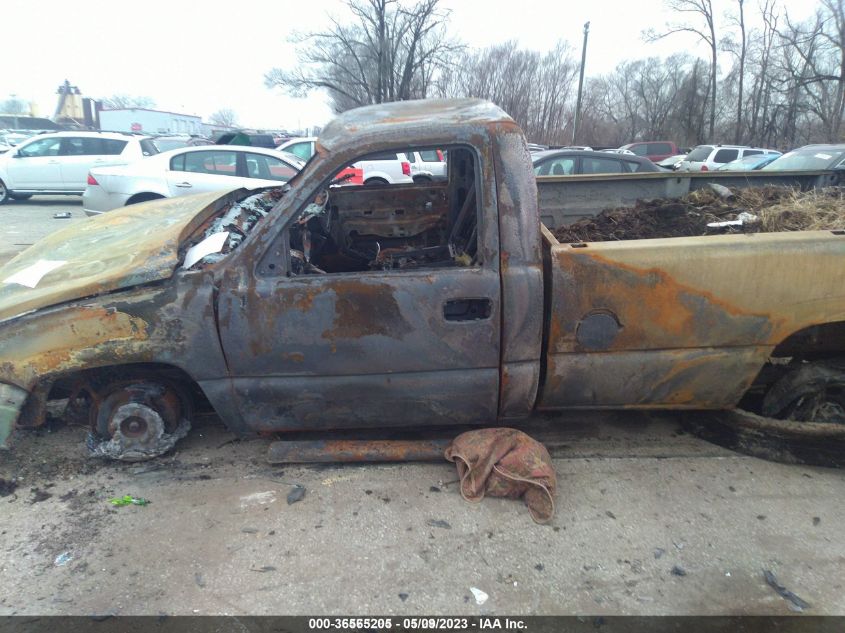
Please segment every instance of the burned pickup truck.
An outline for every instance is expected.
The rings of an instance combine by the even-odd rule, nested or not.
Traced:
[[[726,409],[751,401],[767,416],[842,422],[845,348],[845,236],[835,231],[693,237],[595,243],[559,243],[539,221],[535,178],[522,131],[501,109],[481,100],[407,102],[367,107],[345,113],[325,128],[314,157],[286,186],[256,191],[239,190],[138,204],[57,232],[19,255],[0,272],[0,440],[4,445],[14,428],[42,425],[49,400],[67,401],[68,415],[84,416],[112,456],[131,460],[161,453],[187,430],[197,397],[208,402],[231,431],[241,434],[319,429],[492,423],[528,417],[533,411],[578,408],[651,408]],[[443,182],[344,187],[337,174],[368,156],[409,149],[446,151],[449,177]]]

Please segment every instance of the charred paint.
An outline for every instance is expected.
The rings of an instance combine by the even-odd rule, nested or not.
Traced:
[[[335,313],[333,327],[322,332],[322,338],[329,340],[356,339],[366,336],[378,335],[400,339],[411,331],[411,327],[402,315],[392,287],[388,284],[368,283],[356,280],[350,280],[336,286]]]
[[[111,212],[53,233],[19,255],[0,269],[0,282],[42,260],[65,262],[61,266],[44,275],[33,288],[11,283],[0,283],[0,321],[37,309],[64,302],[168,278],[174,273],[178,259],[178,248],[182,240],[214,211],[213,203],[221,197],[219,191],[192,197],[142,203]]]
[[[117,359],[130,353],[134,344],[148,339],[148,324],[142,320],[125,313],[101,307],[80,307],[58,311],[48,319],[39,319],[17,328],[13,336],[4,336],[0,341],[0,356],[4,357],[3,377],[10,373],[18,379],[24,378],[29,384],[38,376],[54,374],[84,366],[86,356],[95,356],[100,348],[105,348]]]

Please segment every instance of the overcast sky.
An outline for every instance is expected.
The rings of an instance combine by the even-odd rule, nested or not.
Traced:
[[[0,59],[0,100],[12,94],[37,103],[41,116],[52,116],[56,103],[55,90],[66,78],[87,97],[101,98],[117,93],[152,97],[157,108],[207,117],[220,108],[234,109],[242,126],[293,129],[325,124],[332,116],[325,96],[319,93],[304,99],[295,99],[264,87],[263,74],[273,67],[292,67],[296,62],[296,46],[286,39],[292,30],[309,31],[324,28],[327,14],[346,16],[343,0],[241,0],[229,3],[212,3],[183,0],[147,0],[138,3],[110,0],[86,0],[80,3],[63,0],[2,0],[4,53]],[[591,21],[586,68],[586,76],[609,72],[621,61],[687,50],[706,58],[708,51],[691,36],[678,34],[654,44],[643,43],[641,32],[649,27],[660,28],[672,17],[661,0],[522,0],[440,0],[443,7],[451,9],[451,31],[472,47],[482,47],[515,38],[524,46],[544,51],[553,47],[558,39],[568,40],[579,57],[584,23]],[[794,20],[809,17],[817,4],[812,0],[779,0]],[[734,8],[736,0],[713,0],[719,22],[724,23],[723,15]],[[756,14],[756,1],[746,2],[748,14]]]

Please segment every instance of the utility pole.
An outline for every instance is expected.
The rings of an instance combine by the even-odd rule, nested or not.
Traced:
[[[578,91],[575,116],[574,120],[571,145],[575,145],[577,136],[581,110],[583,84],[588,35],[590,23],[589,21],[584,24],[584,33],[582,55],[580,69]]]

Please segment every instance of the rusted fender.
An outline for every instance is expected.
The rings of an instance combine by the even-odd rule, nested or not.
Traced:
[[[444,452],[452,440],[334,440],[318,441],[277,441],[272,443],[268,450],[268,461],[273,464],[304,463],[333,463],[419,461],[445,461]]]

